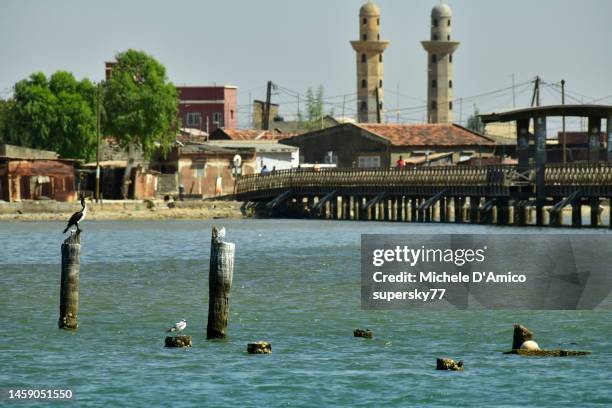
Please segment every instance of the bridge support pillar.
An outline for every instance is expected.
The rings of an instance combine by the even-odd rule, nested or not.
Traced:
[[[455,215],[455,223],[461,223],[464,221],[463,218],[463,210],[465,202],[465,198],[463,197],[454,197]]]
[[[590,209],[590,223],[591,227],[598,227],[599,225],[600,213],[600,199],[596,197],[592,197],[589,199]]]
[[[598,162],[600,159],[600,145],[601,123],[601,118],[597,117],[588,117],[588,135],[589,157],[589,162]]]
[[[546,116],[537,116],[535,119],[534,130],[535,128],[536,150],[535,158],[536,166],[536,226],[543,226],[543,208],[545,200],[545,177],[546,155]]]
[[[503,197],[498,200],[497,209],[497,224],[500,225],[507,225],[509,222],[509,199],[504,197]]]
[[[415,197],[411,197],[410,202],[411,200],[411,209],[410,207],[411,214],[410,221],[413,222],[417,222],[417,198]]]
[[[447,221],[446,201],[447,201],[445,197],[442,197],[439,201],[439,222],[442,223],[446,223]]]
[[[474,224],[478,222],[478,210],[480,203],[480,197],[472,196],[468,199],[470,200],[469,215],[470,223]]]
[[[518,200],[514,202],[513,221],[513,225],[520,226],[525,226],[526,224],[526,208],[523,201]]]
[[[571,203],[572,209],[572,227],[576,228],[580,228],[582,224],[582,201],[580,197],[579,197]]]

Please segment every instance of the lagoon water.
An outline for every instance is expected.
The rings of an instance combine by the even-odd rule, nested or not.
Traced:
[[[72,389],[75,399],[71,406],[160,406],[311,407],[334,406],[428,406],[513,407],[612,406],[612,311],[560,311],[536,312],[472,311],[428,312],[406,311],[363,311],[360,307],[360,233],[465,233],[526,232],[539,230],[476,226],[280,220],[218,220],[228,229],[227,240],[237,243],[228,340],[205,341],[208,294],[207,277],[211,221],[85,222],[82,242],[79,324],[78,332],[57,330],[62,222],[0,223],[0,310],[3,328],[0,345],[0,385],[4,406],[7,389]],[[500,354],[511,346],[513,324],[519,322],[532,329],[541,347],[592,350],[591,356],[575,358],[525,358]],[[187,319],[194,346],[190,349],[164,349],[165,328],[182,318]],[[443,356],[465,360],[465,373],[435,371],[435,358]],[[246,354],[246,342],[263,339],[272,342],[273,355],[253,356]],[[358,327],[374,329],[374,340],[354,338],[351,331]]]

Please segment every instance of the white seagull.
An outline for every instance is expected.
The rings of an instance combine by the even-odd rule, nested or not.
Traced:
[[[213,241],[218,242],[222,242],[226,235],[226,231],[225,227],[220,228],[220,229],[215,226],[213,226],[212,231],[212,237]]]
[[[175,323],[174,326],[168,329],[167,332],[175,332],[179,333],[183,331],[187,326],[187,323],[185,319],[181,319],[180,321]]]

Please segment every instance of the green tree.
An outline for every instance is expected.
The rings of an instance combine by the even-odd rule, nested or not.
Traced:
[[[5,115],[5,142],[23,146],[57,151],[62,157],[77,158],[87,160],[91,159],[95,150],[95,114],[92,97],[94,88],[89,80],[77,81],[71,73],[63,71],[57,71],[48,80],[43,73],[34,73],[27,79],[20,81],[15,85],[13,97]]]
[[[484,134],[485,129],[485,125],[484,124],[478,115],[479,115],[479,110],[475,105],[474,107],[474,114],[469,117],[467,121],[467,125],[466,126],[467,128],[479,133]]]
[[[130,50],[115,55],[117,63],[113,69],[110,79],[105,82],[103,96],[104,118],[103,125],[105,133],[114,136],[122,146],[126,147],[131,144],[141,147],[144,154],[149,157],[159,146],[165,153],[169,150],[175,140],[175,134],[177,127],[177,117],[178,101],[176,88],[168,80],[164,66],[143,51]]]
[[[306,92],[306,119],[301,112],[298,112],[298,120],[300,123],[300,128],[310,131],[311,130],[320,129],[323,117],[325,116],[324,107],[324,89],[322,85],[320,85],[315,93],[312,87],[309,87]]]

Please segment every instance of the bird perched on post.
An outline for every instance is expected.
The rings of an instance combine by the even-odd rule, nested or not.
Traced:
[[[219,243],[222,242],[225,237],[226,233],[225,227],[220,228],[220,229],[213,225],[212,230],[212,240]]]
[[[80,199],[81,204],[82,208],[81,211],[75,212],[71,217],[68,222],[67,226],[63,232],[64,233],[66,233],[72,226],[76,226],[77,230],[76,231],[80,234],[81,230],[79,227],[79,223],[85,218],[87,211],[85,200],[83,196],[81,196]]]
[[[179,333],[183,331],[187,326],[187,323],[185,319],[181,319],[180,321],[175,323],[174,326],[170,327],[167,331],[168,332],[175,332]]]

